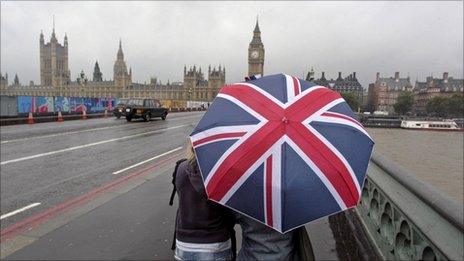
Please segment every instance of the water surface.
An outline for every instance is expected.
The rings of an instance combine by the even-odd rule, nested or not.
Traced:
[[[368,132],[376,142],[375,147],[375,151],[388,157],[415,175],[419,179],[433,185],[437,188],[457,201],[462,203],[464,195],[464,133],[460,132],[425,131],[415,130],[368,128]]]

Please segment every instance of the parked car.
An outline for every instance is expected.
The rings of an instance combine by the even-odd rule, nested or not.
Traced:
[[[148,121],[152,118],[159,117],[163,120],[165,120],[168,113],[168,109],[162,107],[160,102],[156,99],[130,99],[127,103],[125,108],[125,112],[126,120],[130,121],[133,119],[142,118],[143,120]]]
[[[119,102],[115,107],[113,111],[114,116],[118,119],[122,116],[125,116],[125,107],[129,99],[119,99]]]

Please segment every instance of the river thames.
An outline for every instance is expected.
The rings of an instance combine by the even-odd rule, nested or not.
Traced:
[[[422,131],[398,129],[367,128],[369,133],[375,141],[375,151],[393,160],[421,180],[431,184],[451,197],[458,202],[464,202],[464,133],[458,132]]]

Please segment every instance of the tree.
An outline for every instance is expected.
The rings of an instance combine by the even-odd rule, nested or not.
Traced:
[[[448,103],[448,99],[444,97],[438,96],[432,98],[427,102],[426,106],[426,110],[428,113],[433,115],[442,117],[447,115],[447,109],[449,108]]]
[[[414,103],[414,97],[412,93],[413,92],[405,91],[404,91],[400,93],[400,94],[397,98],[395,105],[394,103],[394,108],[395,112],[401,115],[403,115],[410,111],[411,110]]]
[[[343,98],[348,104],[353,111],[357,111],[360,105],[360,102],[358,96],[353,92],[344,92],[340,94]]]
[[[464,115],[464,96],[459,94],[455,94],[448,98],[447,106],[447,110],[449,114],[450,115],[459,117],[463,117]]]

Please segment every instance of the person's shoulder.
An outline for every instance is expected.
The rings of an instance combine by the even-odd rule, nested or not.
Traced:
[[[186,159],[182,159],[176,162],[177,168],[176,174],[177,176],[182,175],[186,175],[189,167],[188,161]]]
[[[186,168],[188,167],[188,163],[187,159],[184,158],[179,160],[175,163],[178,164],[178,169],[182,168]]]

